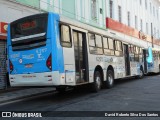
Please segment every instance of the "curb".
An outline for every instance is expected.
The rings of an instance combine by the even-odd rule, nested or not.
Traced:
[[[47,95],[52,93],[56,93],[56,90],[51,90],[53,91],[49,90],[51,91],[40,92],[42,93],[37,93],[29,95],[22,96],[14,98],[8,99],[9,100],[0,101],[0,105],[4,105],[4,104],[16,102],[20,101],[34,98],[42,96],[44,96],[44,94]]]

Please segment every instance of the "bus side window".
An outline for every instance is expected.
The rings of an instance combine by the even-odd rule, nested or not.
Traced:
[[[90,33],[88,34],[89,40],[89,45],[90,53],[92,54],[96,54],[96,47],[95,38],[95,34]]]
[[[136,47],[135,45],[135,61],[138,62],[139,62],[139,47]]]
[[[108,38],[107,37],[103,37],[103,41],[104,53],[106,55],[111,55],[111,53],[109,49]]]
[[[97,54],[103,54],[102,43],[102,37],[99,35],[95,35],[96,45],[97,50]]]
[[[143,62],[143,57],[142,52],[142,48],[139,48],[139,61],[142,62]]]
[[[130,45],[130,61],[134,62],[133,61],[135,60],[134,55],[134,46],[132,45]]]
[[[71,41],[71,34],[70,27],[66,25],[61,25],[61,29],[60,27],[61,31],[60,33],[61,37],[60,36],[61,40],[61,45],[64,47],[71,47],[72,46]]]
[[[115,41],[115,55],[118,56],[122,56],[123,54],[123,53],[122,50],[123,52],[122,46],[122,42],[118,41]]]
[[[114,49],[114,40],[112,38],[108,38],[109,49],[110,51],[110,55],[114,55],[115,54]]]

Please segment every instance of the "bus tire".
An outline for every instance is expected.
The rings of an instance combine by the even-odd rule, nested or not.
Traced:
[[[112,70],[108,70],[107,72],[107,76],[105,77],[107,77],[106,82],[106,87],[109,89],[113,87],[114,85],[114,75]]]
[[[144,72],[142,66],[140,69],[140,76],[139,74],[138,78],[141,79],[144,77]]]
[[[91,88],[93,92],[97,92],[101,89],[102,83],[102,77],[99,71],[95,71],[94,76],[94,81],[91,85]]]
[[[64,87],[59,87],[61,86],[57,87],[56,86],[56,91],[58,91],[60,93],[64,93],[66,91],[66,87],[62,86]]]

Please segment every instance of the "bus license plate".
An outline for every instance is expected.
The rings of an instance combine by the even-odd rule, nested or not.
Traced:
[[[25,66],[26,68],[30,68],[34,66],[31,64],[26,64]]]

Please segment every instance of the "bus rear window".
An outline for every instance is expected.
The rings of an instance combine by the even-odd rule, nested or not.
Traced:
[[[18,20],[12,23],[11,24],[11,39],[20,38],[18,37],[23,37],[36,34],[45,33],[46,33],[47,29],[47,17],[42,16],[40,17],[36,16],[38,17],[27,17],[23,19]]]

